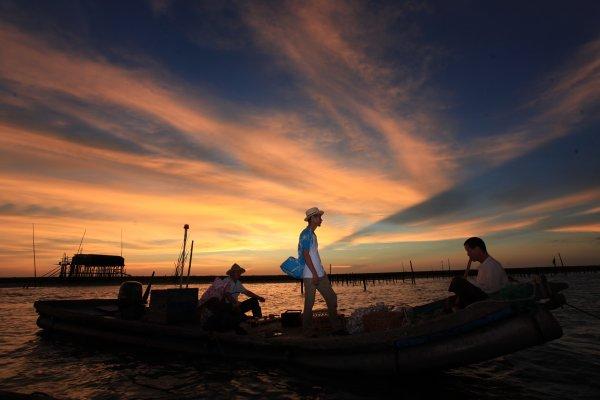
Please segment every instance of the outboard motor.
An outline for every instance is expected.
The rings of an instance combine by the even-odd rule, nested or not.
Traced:
[[[145,308],[142,293],[142,283],[135,281],[126,281],[121,284],[118,296],[118,305],[121,316],[124,319],[140,319],[144,313]]]

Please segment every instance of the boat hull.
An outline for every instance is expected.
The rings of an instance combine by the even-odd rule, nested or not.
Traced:
[[[528,311],[506,315],[502,314],[506,307],[495,306],[493,313],[485,309],[471,311],[473,317],[467,314],[457,316],[455,321],[448,317],[429,326],[425,324],[414,328],[369,335],[308,339],[300,337],[273,337],[239,336],[232,333],[210,333],[193,326],[171,326],[138,321],[127,321],[86,312],[91,306],[116,304],[111,300],[83,300],[73,301],[65,306],[59,301],[36,302],[36,308],[39,314],[38,326],[47,331],[68,334],[74,337],[85,339],[87,343],[99,342],[135,348],[147,348],[172,354],[198,356],[212,356],[253,359],[290,363],[310,368],[344,372],[351,371],[373,374],[406,373],[452,368],[488,360],[561,337],[562,330],[558,322],[550,312],[540,306]],[[481,326],[472,323],[487,318]],[[496,321],[490,315],[501,315]]]

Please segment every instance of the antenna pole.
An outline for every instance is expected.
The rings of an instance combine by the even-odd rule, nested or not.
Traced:
[[[82,243],[84,239],[86,233],[86,229],[84,229],[84,232],[81,239],[78,249],[76,254],[80,254],[82,250]]]
[[[121,249],[121,258],[123,255],[123,230],[121,227],[121,241],[120,245]]]
[[[34,278],[37,278],[36,258],[35,241],[35,226],[32,222],[32,235],[33,253],[33,258],[34,274]]]

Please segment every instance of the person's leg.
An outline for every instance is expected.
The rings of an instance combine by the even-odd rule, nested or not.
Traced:
[[[221,316],[221,327],[223,331],[234,329],[236,333],[241,334],[246,334],[245,330],[238,325],[245,320],[245,315],[240,312],[239,309],[234,308],[234,306],[228,302],[222,300],[221,305],[222,309]]]
[[[316,287],[313,283],[311,278],[303,278],[304,288],[304,293],[305,297],[303,313],[303,331],[311,334],[312,328],[312,322],[313,312],[312,312],[314,304]]]
[[[326,275],[319,280],[319,284],[317,285],[317,289],[321,294],[325,301],[327,306],[329,319],[332,326],[335,331],[341,328],[339,319],[337,315],[337,296],[332,287],[331,284]]]
[[[445,312],[451,312],[457,302],[458,296],[456,295],[452,295],[447,298],[445,302],[444,309]]]
[[[457,296],[457,301],[456,305],[460,308],[463,308],[470,304],[487,299],[489,296],[478,287],[473,284],[463,277],[455,277],[451,282],[448,291],[455,293]]]
[[[206,329],[213,331],[225,331],[232,328],[235,324],[234,320],[232,317],[232,308],[230,304],[216,298],[212,298],[203,305],[211,314],[206,323]]]
[[[219,300],[216,298],[211,298],[206,301],[199,307],[200,313],[200,318],[203,329],[211,331],[217,330],[219,327],[219,318],[218,312]]]
[[[243,314],[244,314],[248,311],[252,310],[253,317],[257,318],[261,318],[262,316],[262,312],[258,299],[254,298],[250,298],[240,302],[239,307],[239,311]]]

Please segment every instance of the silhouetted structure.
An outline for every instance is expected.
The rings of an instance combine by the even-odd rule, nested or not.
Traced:
[[[80,278],[84,277],[105,278],[125,277],[124,258],[120,256],[92,254],[76,254],[69,260],[65,255],[59,264],[60,268],[59,278]]]

